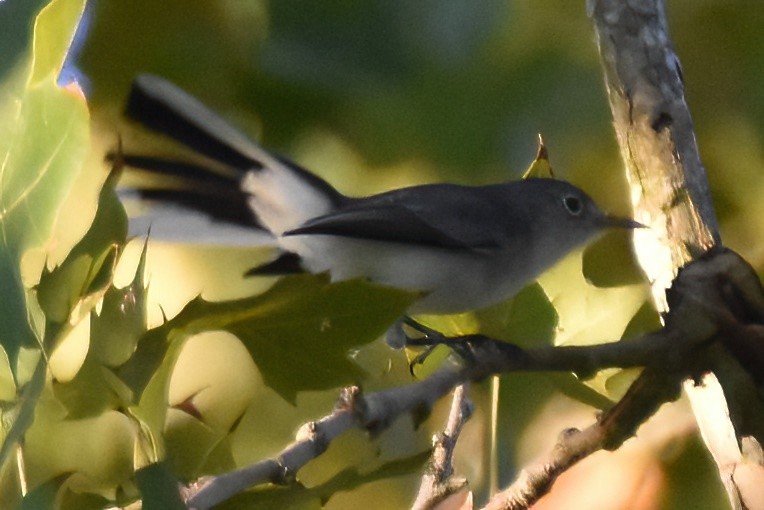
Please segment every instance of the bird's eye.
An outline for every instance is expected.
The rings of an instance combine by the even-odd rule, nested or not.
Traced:
[[[568,212],[575,216],[580,215],[583,210],[583,204],[580,198],[572,195],[568,195],[563,198],[563,203]]]

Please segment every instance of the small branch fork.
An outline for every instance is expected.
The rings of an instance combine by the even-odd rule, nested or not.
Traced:
[[[445,430],[434,437],[432,459],[423,477],[419,492],[411,510],[425,510],[431,508],[449,496],[467,487],[467,480],[463,478],[454,478],[453,457],[458,438],[464,425],[474,411],[466,396],[467,390],[467,385],[459,385],[454,391],[451,407]]]
[[[677,399],[683,381],[688,378],[699,380],[704,373],[714,369],[721,352],[738,361],[748,373],[758,377],[764,370],[764,293],[752,268],[735,253],[719,247],[683,269],[668,292],[671,312],[665,318],[665,328],[627,341],[591,346],[545,347],[526,349],[480,336],[463,337],[460,342],[469,346],[469,355],[463,363],[450,361],[426,379],[412,384],[364,395],[357,387],[345,388],[332,413],[301,428],[295,440],[277,456],[229,473],[205,479],[185,490],[188,508],[207,509],[254,485],[291,483],[302,466],[323,453],[334,438],[351,428],[360,428],[375,434],[384,430],[402,414],[420,415],[429,411],[439,398],[467,382],[481,380],[495,373],[523,371],[571,371],[584,376],[609,367],[646,367],[622,399],[598,418],[597,422],[582,430],[565,430],[551,453],[536,466],[525,469],[510,487],[493,498],[486,509],[526,509],[548,492],[558,476],[581,459],[600,449],[615,450],[663,404]],[[460,429],[469,413],[463,395],[454,399],[449,423],[434,447],[439,451],[433,460],[421,492],[429,494],[428,506],[464,486],[459,480],[451,482],[450,454]],[[764,443],[760,424],[748,423],[746,427],[759,445]],[[762,401],[749,402],[758,412],[746,411],[745,416],[762,416]]]

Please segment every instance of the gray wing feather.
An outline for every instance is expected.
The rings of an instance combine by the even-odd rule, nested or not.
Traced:
[[[508,231],[515,235],[519,233],[517,228],[503,229],[501,215],[507,214],[511,203],[505,193],[501,195],[497,186],[470,187],[445,184],[434,184],[401,189],[361,199],[354,199],[330,213],[310,220],[298,228],[285,233],[285,235],[333,235],[354,238],[406,243],[470,250],[498,248],[506,243]]]

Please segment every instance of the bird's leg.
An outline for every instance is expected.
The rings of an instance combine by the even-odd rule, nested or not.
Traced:
[[[411,361],[410,366],[413,370],[414,365],[423,363],[432,352],[439,345],[444,345],[450,348],[460,357],[468,363],[474,360],[473,352],[475,344],[485,340],[485,337],[481,335],[463,335],[452,337],[447,336],[440,332],[426,326],[408,316],[404,316],[397,325],[397,333],[403,339],[402,346],[425,347],[425,351],[419,354]],[[403,329],[403,324],[424,335],[420,337],[413,337],[407,334]]]

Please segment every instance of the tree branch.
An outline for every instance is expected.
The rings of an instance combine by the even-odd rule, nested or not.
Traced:
[[[441,501],[466,487],[467,479],[453,477],[453,454],[459,436],[464,425],[472,413],[472,404],[466,399],[466,385],[460,385],[454,391],[451,407],[445,429],[433,438],[433,453],[430,463],[423,477],[417,497],[412,507],[413,510],[425,510],[433,507]]]
[[[651,228],[635,233],[635,248],[641,264],[653,286],[655,299],[661,311],[666,311],[663,292],[681,267],[720,242],[717,224],[704,168],[701,162],[690,115],[685,99],[681,66],[669,38],[663,0],[589,0],[588,8],[595,25],[615,131],[627,172],[636,219]]]
[[[277,456],[236,471],[201,481],[201,486],[189,488],[187,502],[190,508],[206,509],[252,486],[265,483],[286,484],[294,480],[300,468],[324,452],[333,439],[349,429],[358,428],[374,433],[383,431],[402,414],[426,415],[436,401],[457,386],[469,381],[478,381],[496,373],[524,371],[570,371],[587,374],[603,368],[643,366],[647,367],[620,402],[604,413],[597,423],[579,433],[565,435],[549,459],[536,468],[528,470],[495,504],[511,505],[497,508],[523,508],[522,504],[530,504],[546,492],[560,473],[597,449],[615,449],[626,439],[662,404],[675,398],[681,381],[688,377],[695,379],[712,367],[718,355],[703,355],[723,344],[725,331],[732,327],[730,321],[744,322],[751,317],[764,317],[764,294],[759,287],[749,287],[752,268],[735,253],[725,249],[717,249],[681,271],[667,297],[671,310],[663,329],[631,340],[593,346],[547,347],[527,349],[481,336],[461,337],[462,351],[467,346],[469,355],[461,364],[451,360],[427,379],[404,386],[364,395],[356,387],[345,389],[332,413],[301,428],[294,443],[288,446]],[[745,297],[747,306],[732,311],[718,304],[730,291]],[[455,439],[460,422],[457,415],[447,428],[446,435]],[[448,473],[448,446],[444,444],[444,462],[439,463],[442,474]],[[727,284],[720,287],[717,282],[728,278]],[[464,411],[459,403],[453,413]],[[756,436],[759,444],[764,443],[764,438]]]
[[[701,162],[690,115],[685,99],[682,70],[668,33],[663,0],[589,0],[587,6],[596,29],[614,126],[630,185],[636,219],[650,227],[634,234],[634,244],[638,259],[652,286],[653,299],[660,312],[669,311],[664,292],[680,268],[721,242],[704,168]],[[730,421],[727,399],[736,399],[736,395],[751,394],[751,388],[721,388],[717,378],[710,373],[700,385],[688,381],[685,386],[705,442],[716,461],[733,507],[738,507],[747,496],[731,480],[728,469],[744,460],[738,443],[742,441],[739,424]],[[741,369],[734,361],[724,366],[726,356],[721,356],[715,369],[729,373]],[[749,386],[750,379],[731,377],[726,380],[731,384]],[[732,408],[746,404],[732,402]],[[760,397],[755,404],[761,406]]]
[[[618,448],[624,441],[634,435],[636,429],[654,413],[661,404],[677,399],[679,395],[682,381],[687,374],[680,372],[668,372],[663,368],[646,368],[629,389],[626,395],[612,408],[604,413],[596,423],[583,430],[569,429],[562,432],[558,442],[548,456],[534,467],[525,469],[520,474],[518,478],[509,488],[494,496],[483,510],[519,510],[529,508],[551,489],[552,484],[565,471],[584,458],[601,449],[613,450]]]

